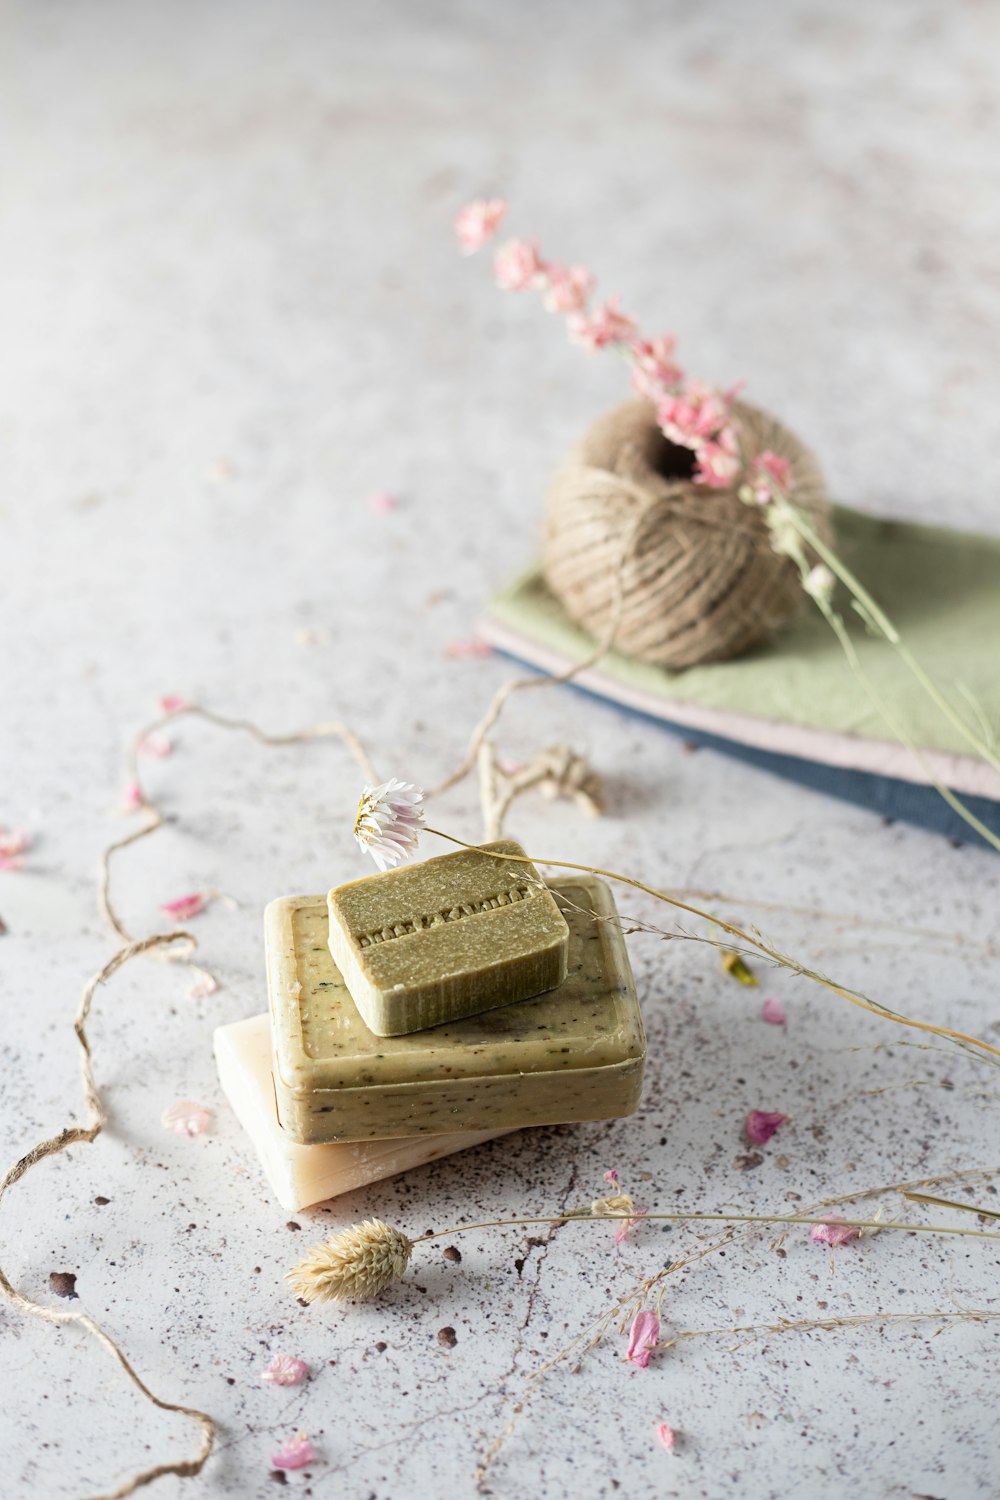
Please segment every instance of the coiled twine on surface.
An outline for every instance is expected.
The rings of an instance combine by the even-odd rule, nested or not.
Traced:
[[[804,597],[798,569],[791,559],[774,551],[762,507],[741,501],[736,490],[716,490],[692,484],[693,453],[670,442],[658,427],[651,403],[633,400],[596,419],[552,479],[548,490],[543,557],[545,581],[572,620],[598,640],[608,631],[620,607],[613,645],[616,652],[673,669],[734,657],[766,639],[798,609]],[[738,401],[734,408],[746,461],[767,449],[788,460],[791,471],[789,495],[825,541],[831,539],[830,508],[820,470],[811,453],[790,431],[765,412]]]

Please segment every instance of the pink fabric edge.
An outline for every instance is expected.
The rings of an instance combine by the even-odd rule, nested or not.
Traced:
[[[906,747],[889,742],[821,730],[670,700],[618,682],[595,668],[582,671],[573,681],[607,698],[657,718],[768,751],[839,767],[867,772],[921,785],[931,785],[931,776],[953,791],[1000,801],[1000,774],[974,757],[935,751],[921,752],[927,769]],[[493,645],[553,673],[565,672],[572,660],[487,615],[479,621],[478,632]]]

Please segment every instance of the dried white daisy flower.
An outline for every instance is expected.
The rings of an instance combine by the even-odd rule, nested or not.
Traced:
[[[329,1240],[312,1247],[305,1257],[285,1275],[295,1294],[308,1302],[370,1300],[404,1275],[414,1243],[400,1231],[379,1220],[370,1220],[348,1228]]]
[[[369,853],[381,871],[394,867],[417,850],[420,831],[423,824],[423,791],[414,785],[392,778],[381,786],[364,788],[359,803],[354,826],[354,835],[361,851]]]

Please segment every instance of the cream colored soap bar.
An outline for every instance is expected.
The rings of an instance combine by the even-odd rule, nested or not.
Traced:
[[[275,1090],[280,1121],[286,1133],[299,1142],[352,1141],[603,1119],[631,1114],[639,1103],[646,1043],[629,962],[609,888],[597,878],[581,876],[553,883],[551,890],[564,908],[569,930],[568,974],[561,986],[547,993],[442,1026],[400,1037],[378,1038],[365,1027],[326,944],[326,903],[322,897],[292,897],[272,902],[265,915],[268,982],[273,1028]]]
[[[213,1039],[219,1079],[231,1106],[255,1148],[266,1177],[280,1204],[287,1210],[298,1211],[380,1179],[387,1178],[510,1132],[501,1131],[465,1132],[343,1144],[302,1145],[291,1140],[280,1128],[271,1073],[271,1032],[269,1015],[265,1014],[217,1028]]]
[[[566,977],[568,924],[534,866],[526,861],[522,847],[514,841],[500,840],[349,882],[328,893],[330,951],[368,1028],[380,1037],[396,1036],[443,1024],[552,989]]]

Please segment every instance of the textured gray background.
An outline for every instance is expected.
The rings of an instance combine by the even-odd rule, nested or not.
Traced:
[[[448,660],[444,649],[534,546],[544,476],[584,422],[622,389],[614,360],[586,362],[536,306],[495,292],[484,265],[456,259],[449,221],[462,200],[488,189],[512,199],[512,225],[563,258],[583,258],[653,328],[675,328],[684,354],[708,379],[738,379],[816,446],[838,495],[870,509],[996,530],[1000,50],[995,7],[979,4],[228,4],[59,2],[4,6],[0,106],[0,479],[3,748],[0,818],[38,833],[29,874],[0,876],[5,1159],[79,1111],[71,1016],[81,982],[113,949],[94,909],[94,857],[116,831],[123,741],[165,691],[282,728],[343,714],[366,736],[382,768],[430,783],[451,765],[504,664]],[[105,1138],[35,1172],[0,1209],[4,1263],[23,1287],[47,1296],[50,1270],[75,1270],[81,1297],[161,1393],[207,1407],[224,1424],[218,1452],[200,1480],[163,1482],[160,1495],[267,1496],[269,1454],[299,1422],[315,1434],[323,1462],[293,1488],[353,1500],[473,1493],[472,1471],[532,1369],[696,1233],[646,1228],[619,1254],[602,1227],[565,1227],[537,1246],[515,1229],[466,1238],[460,1268],[426,1252],[408,1283],[370,1309],[307,1312],[288,1300],[279,1275],[318,1230],[375,1212],[410,1229],[586,1201],[614,1165],[646,1203],[767,1211],[861,1186],[1000,1161],[995,1075],[956,1054],[899,1046],[900,1034],[798,981],[767,979],[791,1015],[786,1032],[759,1023],[760,993],[723,981],[708,949],[632,940],[651,1044],[647,1098],[634,1121],[522,1135],[361,1193],[287,1229],[213,1080],[212,1027],[263,1008],[259,910],[270,896],[360,873],[345,831],[358,777],[335,747],[271,753],[192,725],[148,781],[177,822],[120,861],[118,893],[128,922],[149,931],[162,899],[215,884],[241,904],[211,909],[196,929],[225,989],[193,1002],[181,972],[139,964],[100,997],[92,1034],[113,1123]],[[616,1338],[545,1383],[491,1475],[496,1496],[783,1497],[819,1486],[854,1497],[995,1494],[992,1327],[793,1334],[728,1353],[726,1338],[692,1343],[634,1371]],[[510,756],[568,738],[609,777],[610,816],[583,824],[569,808],[521,805],[513,829],[536,846],[678,882],[820,905],[997,940],[998,861],[769,780],[565,691],[515,703],[500,739]],[[34,1325],[2,1308],[4,1489],[37,1500],[95,1493],[144,1463],[195,1446],[189,1424],[148,1410],[82,1336]],[[664,1307],[671,1327],[704,1328],[775,1317],[998,1305],[996,1247],[972,1241],[882,1237],[830,1260],[796,1231],[779,1259],[762,1236],[679,1277]],[[788,948],[908,1011],[997,1035],[996,959],[929,940],[773,915],[767,929]],[[751,1105],[795,1114],[756,1170],[741,1170],[740,1122]],[[214,1133],[196,1142],[165,1136],[158,1115],[178,1095],[217,1107]],[[318,1373],[310,1387],[285,1394],[260,1387],[256,1373],[274,1348],[305,1355]],[[470,787],[435,814],[460,835],[478,831]],[[685,1435],[676,1457],[657,1450],[652,1431],[664,1419]],[[395,515],[372,515],[366,497],[384,487],[404,497]]]

